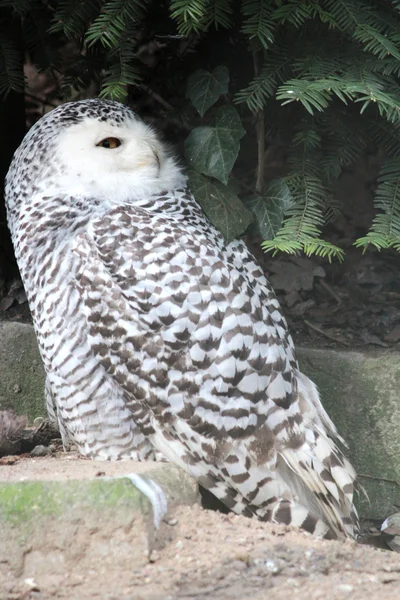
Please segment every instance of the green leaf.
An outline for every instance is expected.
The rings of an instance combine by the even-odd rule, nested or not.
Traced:
[[[381,168],[374,201],[375,206],[378,212],[374,219],[370,230],[365,237],[359,238],[354,244],[359,247],[366,247],[372,245],[379,249],[386,248],[400,248],[400,158],[396,157],[387,160]]]
[[[293,197],[287,184],[282,180],[274,180],[268,183],[267,188],[263,194],[256,195],[246,200],[246,206],[251,210],[255,217],[255,226],[258,232],[264,240],[273,239],[282,226],[283,219],[286,211],[293,204]]]
[[[243,233],[251,223],[253,219],[252,213],[247,209],[231,188],[231,185],[224,185],[214,179],[205,176],[193,170],[189,170],[189,185],[194,196],[212,223],[222,234],[228,243]]]
[[[229,74],[227,67],[220,65],[211,72],[201,69],[194,72],[187,80],[186,97],[189,98],[199,113],[202,118],[205,113],[218,99],[220,95],[228,92]]]
[[[240,147],[240,140],[246,132],[242,126],[240,118],[235,108],[231,106],[225,106],[217,109],[215,113],[214,126],[206,126],[198,127],[191,131],[185,142],[185,155],[190,167],[197,171],[215,178],[226,184],[231,171],[238,155]]]

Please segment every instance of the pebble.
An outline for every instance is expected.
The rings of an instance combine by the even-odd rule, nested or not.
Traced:
[[[149,561],[150,563],[154,563],[159,560],[160,556],[158,552],[155,550],[154,550],[150,553],[149,557]]]
[[[47,447],[42,445],[36,445],[38,446],[34,447],[30,454],[33,457],[43,457],[48,455],[51,454],[51,450]]]
[[[353,593],[354,588],[352,585],[346,584],[341,584],[337,586],[337,590],[345,594],[350,594],[352,591]]]

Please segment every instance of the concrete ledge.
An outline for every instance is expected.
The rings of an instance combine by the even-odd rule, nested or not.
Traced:
[[[38,349],[34,331],[32,325],[13,322],[0,322],[0,410],[13,407],[17,413],[27,415],[31,423],[36,417],[45,416],[44,383],[45,376],[41,358]]]
[[[349,447],[346,453],[353,463],[359,475],[359,482],[366,490],[369,500],[361,492],[358,499],[359,512],[363,518],[383,518],[397,511],[400,503],[400,354],[395,352],[356,352],[337,350],[300,348],[298,354],[301,368],[319,387],[323,404]]]
[[[83,478],[79,467],[86,462],[76,459],[66,466],[66,460],[42,459],[53,466],[56,481],[38,479],[41,471],[33,466],[30,480],[18,481],[23,470],[22,461],[9,469],[16,467],[13,478],[8,471],[3,478],[0,466],[0,590],[5,588],[17,579],[33,578],[38,585],[56,585],[69,571],[78,580],[91,571],[98,572],[100,578],[110,573],[117,577],[119,570],[131,572],[147,563],[152,550],[165,542],[165,529],[170,527],[165,523],[155,532],[152,507],[148,498],[131,483],[128,479]],[[151,480],[159,484],[167,497],[169,515],[173,514],[174,507],[181,505],[191,505],[200,501],[196,482],[175,466],[165,463],[136,463],[130,461],[125,463],[100,463],[101,472],[118,474],[139,472],[145,480]],[[78,472],[80,479],[68,479],[68,471]],[[25,463],[40,464],[41,460],[30,462],[28,458]],[[99,471],[99,464],[87,462]],[[30,472],[29,465],[25,464],[25,474]]]

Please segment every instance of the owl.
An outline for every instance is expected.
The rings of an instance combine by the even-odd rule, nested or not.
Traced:
[[[205,215],[188,189],[183,171],[160,138],[124,104],[94,99],[67,103],[51,111],[32,127],[14,156],[6,181],[7,217],[47,377],[46,394],[49,413],[57,421],[65,444],[74,443],[83,456],[109,460],[153,458],[156,451],[189,473],[234,512],[265,521],[292,524],[320,536],[341,538],[355,535],[357,518],[353,504],[354,470],[335,443],[336,428],[323,408],[315,385],[299,369],[293,344],[278,302],[262,270],[242,240],[227,243]]]

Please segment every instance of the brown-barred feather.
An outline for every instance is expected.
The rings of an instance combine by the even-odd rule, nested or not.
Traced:
[[[27,136],[13,162],[7,180],[8,217],[47,375],[46,396],[50,416],[58,421],[65,443],[72,440],[84,455],[108,459],[153,457],[155,448],[190,473],[233,511],[266,520],[300,526],[315,534],[336,537],[354,536],[357,519],[352,500],[355,472],[335,444],[336,429],[322,407],[315,385],[298,369],[294,348],[277,300],[260,267],[241,240],[226,244],[188,191],[181,188],[184,180],[177,165],[165,154],[161,142],[127,108],[115,103],[93,100],[63,105],[42,119]],[[95,154],[105,164],[104,173],[89,162],[94,151],[89,144],[81,158],[86,168],[70,157],[71,140],[79,139],[83,147],[96,129],[107,126],[124,140],[110,167],[105,154]],[[151,148],[158,147],[159,163],[146,172],[131,165],[141,151],[151,163]],[[40,160],[35,171],[31,169],[37,152]],[[135,143],[129,162],[124,154]]]

